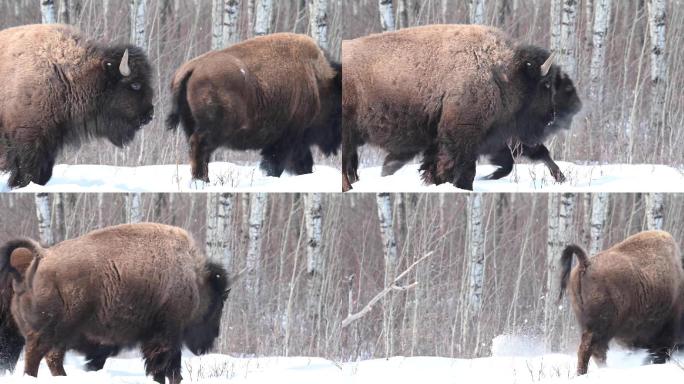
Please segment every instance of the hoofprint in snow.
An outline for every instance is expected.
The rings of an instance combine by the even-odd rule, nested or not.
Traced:
[[[320,165],[314,165],[314,173],[297,176],[284,172],[280,178],[267,176],[256,166],[243,166],[225,162],[214,162],[209,165],[209,183],[191,180],[190,165],[162,165],[131,167],[121,167],[101,165],[58,165],[54,167],[53,176],[45,187],[31,183],[27,187],[13,190],[17,192],[189,192],[193,191],[216,192],[222,191],[231,192],[341,192],[341,172],[333,167]],[[7,191],[8,174],[0,174],[0,191]]]
[[[218,354],[199,357],[184,354],[182,374],[186,383],[287,384],[369,384],[382,383],[405,384],[426,383],[437,384],[474,383],[520,384],[531,383],[608,383],[617,382],[625,384],[655,382],[677,383],[684,381],[684,370],[679,362],[684,356],[675,354],[672,362],[666,364],[641,366],[646,352],[630,352],[614,348],[608,352],[608,368],[599,369],[591,362],[587,376],[575,377],[576,356],[563,354],[535,354],[534,350],[516,347],[507,349],[504,345],[499,352],[494,348],[494,356],[474,359],[456,359],[437,357],[397,357],[342,363],[314,357],[280,357],[236,358]],[[44,362],[40,368],[38,379],[21,375],[24,361],[20,361],[14,374],[0,378],[0,382],[10,384],[59,383],[129,383],[153,383],[144,376],[144,364],[140,358],[114,358],[108,360],[103,370],[96,372],[83,372],[83,358],[69,353],[66,360],[67,377],[52,377]]]
[[[557,162],[567,180],[563,183],[555,182],[548,170],[543,164],[516,164],[510,175],[499,180],[484,180],[483,178],[495,171],[496,167],[488,164],[478,165],[476,177],[473,186],[475,192],[644,192],[684,192],[684,170],[665,165],[641,164],[578,165],[568,162]],[[438,185],[423,185],[419,172],[420,164],[408,164],[391,176],[381,177],[381,167],[372,167],[359,169],[360,180],[352,185],[354,192],[464,192],[449,183]]]

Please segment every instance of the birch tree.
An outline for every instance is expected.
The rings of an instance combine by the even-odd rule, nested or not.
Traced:
[[[594,5],[594,18],[592,38],[592,53],[590,65],[590,99],[595,102],[601,100],[601,96],[603,92],[605,58],[606,46],[606,38],[610,22],[611,6],[611,0],[595,0]]]
[[[222,40],[223,38],[222,46],[224,48],[234,44],[240,41],[240,37],[238,33],[240,2],[239,0],[224,0],[224,13],[223,17]]]
[[[232,253],[230,247],[230,233],[233,205],[233,195],[230,193],[223,193],[219,194],[207,194],[206,219],[206,254],[209,259],[222,265],[229,271],[232,264]]]
[[[255,12],[256,14],[254,28],[254,34],[257,36],[265,35],[271,33],[271,24],[273,12],[273,0],[256,0]]]
[[[468,205],[467,224],[469,239],[469,275],[468,306],[471,314],[475,314],[479,313],[482,303],[482,293],[484,277],[484,264],[485,260],[484,245],[483,203],[482,194],[470,194],[468,197]]]
[[[578,0],[563,0],[562,3],[561,22],[560,35],[560,50],[561,64],[565,72],[572,78],[577,78],[576,63],[576,56],[577,12]]]
[[[408,0],[398,0],[397,10],[398,16],[398,29],[405,28],[409,27],[408,14],[408,8],[406,2]]]
[[[56,22],[56,11],[54,5],[54,0],[41,0],[41,22],[44,24],[51,24]]]
[[[139,47],[146,51],[147,49],[147,42],[145,34],[146,0],[130,0],[130,18],[131,16],[130,25],[130,43]]]
[[[468,0],[469,20],[469,24],[484,24],[484,9],[485,3],[484,5],[484,0]]]
[[[55,206],[54,214],[56,226],[56,241],[61,241],[65,240],[66,234],[65,210],[64,205],[64,197],[63,193],[53,193],[54,201],[54,208]]]
[[[255,295],[258,284],[258,276],[259,260],[261,256],[262,235],[264,218],[266,209],[267,195],[264,193],[251,193],[249,218],[248,241],[248,247],[246,263],[248,270],[245,280],[247,291],[250,295]]]
[[[328,40],[328,0],[312,0],[309,4],[309,18],[311,35],[317,42],[320,47],[325,50],[328,50],[329,45]]]
[[[394,31],[395,29],[394,9],[392,0],[378,0],[378,4],[380,15],[380,19],[383,32],[390,31]]]
[[[561,20],[562,0],[551,0],[550,13],[550,47],[552,51],[556,52],[560,50],[561,44]]]
[[[547,244],[547,277],[544,318],[545,334],[545,342],[547,349],[552,350],[561,336],[559,309],[556,305],[556,300],[559,295],[560,281],[560,258],[562,249],[572,241],[573,237],[572,229],[575,201],[575,196],[571,193],[556,194],[551,192],[548,196],[548,221]]]
[[[131,223],[138,223],[143,221],[141,198],[141,193],[128,193],[125,196],[126,222]]]
[[[646,212],[647,230],[660,230],[663,228],[664,214],[664,193],[650,193],[646,195]]]
[[[599,252],[603,247],[603,239],[604,229],[608,208],[609,195],[606,193],[592,193],[590,229],[590,254],[593,255]]]
[[[384,271],[384,286],[388,287],[394,278],[397,270],[397,247],[394,232],[392,206],[389,193],[377,193],[376,198],[380,230],[383,245],[384,261],[385,268]],[[385,355],[388,357],[392,355],[393,343],[393,318],[392,293],[390,292],[383,300],[383,331],[385,343]]]
[[[37,193],[35,196],[35,204],[38,223],[38,230],[41,243],[46,246],[50,246],[54,244],[54,240],[53,235],[51,221],[51,213],[49,197],[48,193]]]
[[[305,219],[307,238],[307,274],[308,278],[307,285],[307,312],[312,322],[313,327],[312,332],[313,341],[317,339],[318,335],[317,323],[320,318],[320,312],[322,303],[321,298],[323,282],[323,278],[325,273],[324,262],[321,250],[322,244],[322,217],[321,194],[317,193],[311,193],[304,196]]]
[[[70,22],[70,9],[69,0],[60,0],[59,5],[59,15],[58,20],[60,23],[69,24]]]
[[[666,8],[667,4],[666,0],[650,0],[648,10],[649,28],[650,32],[651,60],[651,118],[652,132],[657,132],[658,142],[658,149],[662,150],[664,142],[669,142],[670,138],[669,129],[666,128],[665,113],[665,102],[667,87],[666,38]],[[660,156],[664,155],[661,151]]]
[[[211,50],[217,50],[223,48],[223,36],[224,14],[224,0],[212,0],[211,9],[212,20],[211,29]],[[208,197],[208,201],[215,199]]]

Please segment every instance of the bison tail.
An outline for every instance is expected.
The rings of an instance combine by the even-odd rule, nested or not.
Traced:
[[[171,85],[172,92],[171,105],[171,110],[167,117],[166,122],[167,128],[170,130],[176,130],[181,120],[181,116],[186,113],[189,113],[189,107],[186,94],[187,92],[187,83],[192,73],[192,70],[188,70],[173,81]],[[193,128],[191,127],[185,127],[186,130]],[[184,125],[186,125],[187,121],[183,121]]]
[[[39,258],[43,256],[43,248],[35,241],[31,239],[25,238],[8,241],[0,249],[0,274],[4,274],[7,273],[17,280],[21,280],[23,274],[30,263],[35,258]],[[17,254],[13,256],[14,251],[20,248],[27,248],[32,254]]]
[[[584,249],[577,245],[572,244],[567,246],[563,251],[560,262],[561,264],[561,277],[559,297],[558,300],[560,301],[567,286],[567,281],[568,281],[572,265],[572,259],[573,255],[576,255],[578,260],[579,266],[582,270],[586,270],[589,264],[588,257]]]

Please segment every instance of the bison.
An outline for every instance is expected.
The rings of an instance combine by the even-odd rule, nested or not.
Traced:
[[[495,28],[476,25],[433,25],[404,29],[343,42],[343,65],[346,69],[343,79],[343,190],[350,190],[352,183],[358,180],[358,146],[368,143],[380,147],[388,152],[383,165],[382,175],[392,174],[417,154],[423,153],[421,168],[423,182],[438,184],[449,182],[460,188],[472,190],[476,161],[479,155],[497,154],[512,139],[518,138],[524,143],[539,144],[538,137],[543,137],[547,126],[565,127],[568,119],[558,119],[554,105],[560,71],[547,51],[538,47],[516,44]],[[575,108],[567,108],[567,114],[572,115]]]
[[[210,349],[219,333],[222,310],[229,291],[228,279],[222,267],[207,260],[186,231],[176,227],[150,223],[115,226],[95,231],[78,238],[65,241],[48,248],[43,248],[33,240],[23,239],[12,241],[2,248],[0,263],[3,278],[11,277],[13,289],[11,304],[12,319],[25,339],[25,374],[37,376],[40,361],[44,356],[53,375],[65,375],[63,364],[65,350],[72,349],[84,351],[90,356],[105,359],[122,347],[140,346],[145,359],[146,373],[162,384],[166,376],[172,384],[181,381],[181,348],[184,343],[194,354],[204,354]]]
[[[684,274],[680,252],[676,243],[668,232],[660,231],[645,231],[634,235],[590,258],[582,248],[576,245],[568,245],[561,255],[561,276],[559,301],[568,285],[573,310],[582,330],[581,341],[578,352],[577,374],[581,375],[587,372],[589,359],[592,355],[599,366],[604,366],[609,341],[614,338],[629,347],[648,349],[652,363],[665,363],[669,358],[671,349],[679,342],[684,298]],[[578,264],[571,270],[573,254],[577,256]]]
[[[171,111],[167,119],[168,128],[174,129],[181,123],[190,146],[190,158],[193,178],[208,181],[208,163],[213,152],[220,146],[241,150],[260,149],[262,158],[261,167],[268,176],[279,177],[284,170],[298,175],[312,172],[313,160],[310,147],[316,144],[325,155],[335,154],[341,143],[341,66],[329,59],[309,36],[290,33],[278,33],[251,39],[222,50],[209,52],[184,64],[177,70],[171,83],[172,97]]]
[[[139,129],[153,119],[151,71],[147,58],[141,49],[131,45],[110,45],[88,40],[77,30],[68,25],[23,25],[0,31],[0,77],[4,81],[0,92],[0,170],[11,173],[7,184],[12,188],[24,186],[31,182],[44,185],[51,177],[55,160],[61,148],[68,144],[77,145],[90,137],[103,137],[120,147],[131,141]]]

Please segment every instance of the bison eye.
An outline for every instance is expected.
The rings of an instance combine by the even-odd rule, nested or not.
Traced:
[[[568,85],[565,87],[565,91],[568,92],[572,92],[574,88],[573,87],[572,85]]]
[[[135,91],[139,91],[141,88],[141,84],[139,83],[135,82],[130,84],[130,88]]]

